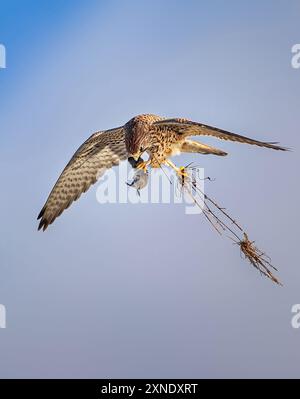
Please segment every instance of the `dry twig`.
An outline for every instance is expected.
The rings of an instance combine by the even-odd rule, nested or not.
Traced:
[[[271,263],[271,259],[254,245],[254,241],[250,241],[247,234],[237,221],[228,214],[223,207],[219,206],[217,202],[204,193],[198,185],[196,179],[190,176],[189,171],[190,169],[194,173],[195,168],[186,167],[184,171],[186,176],[182,177],[179,177],[179,183],[182,191],[188,194],[192,199],[196,205],[200,207],[203,213],[206,218],[220,235],[223,233],[227,233],[227,237],[234,241],[240,248],[241,252],[244,256],[255,268],[259,270],[261,274],[267,277],[277,284],[282,285],[280,281],[275,277],[271,270],[272,269],[278,271]]]

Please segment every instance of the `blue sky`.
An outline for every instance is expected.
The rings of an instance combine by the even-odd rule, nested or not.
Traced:
[[[0,174],[2,183],[0,239],[0,301],[7,309],[7,328],[0,331],[0,376],[5,377],[264,377],[299,377],[299,331],[291,328],[291,306],[299,301],[298,229],[299,111],[300,71],[291,67],[291,46],[299,41],[299,1],[225,1],[209,1],[71,1],[0,1],[0,40],[7,48],[7,69],[0,70]],[[99,205],[96,200],[96,186],[65,212],[45,234],[37,233],[36,217],[58,175],[78,146],[94,131],[118,126],[137,114],[146,112],[186,117],[266,141],[278,141],[294,150],[287,154],[224,142],[206,141],[230,153],[226,158],[188,156],[174,159],[179,166],[193,160],[205,168],[205,173],[217,179],[206,188],[239,219],[259,245],[268,252],[279,269],[284,288],[274,286],[243,261],[231,243],[218,237],[203,218],[185,215],[183,207],[177,205],[153,204],[144,205],[116,204]],[[139,247],[140,255],[135,258],[132,248]]]

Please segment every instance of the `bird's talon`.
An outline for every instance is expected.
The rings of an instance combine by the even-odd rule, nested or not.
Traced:
[[[146,162],[142,162],[138,164],[136,168],[139,169],[143,170],[145,173],[147,170],[148,163]]]
[[[184,167],[179,167],[177,171],[177,173],[179,176],[188,177],[188,174],[185,170],[187,169]]]

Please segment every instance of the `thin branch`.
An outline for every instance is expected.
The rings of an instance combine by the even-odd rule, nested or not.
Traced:
[[[237,222],[237,221],[228,214],[216,201],[212,199],[200,189],[194,181],[188,176],[183,177],[185,178],[179,177],[179,181],[181,188],[181,190],[189,195],[197,206],[201,209],[205,217],[219,234],[222,235],[222,231],[230,234],[226,236],[235,242],[240,248],[241,252],[251,265],[258,269],[261,274],[267,277],[277,284],[282,285],[280,281],[273,274],[270,269],[278,270],[271,264],[271,259],[262,251],[254,245],[254,241],[250,241],[247,234]],[[199,195],[204,199],[202,207],[196,197]],[[233,227],[229,227],[228,220],[238,231],[234,231]],[[195,196],[192,192],[193,188],[196,192]],[[238,233],[242,234],[241,238]],[[208,205],[209,203],[212,207]]]

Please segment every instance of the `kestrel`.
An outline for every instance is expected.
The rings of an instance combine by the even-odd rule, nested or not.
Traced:
[[[185,119],[177,118],[168,119],[151,114],[143,114],[135,117],[128,121],[124,126],[104,131],[97,132],[85,141],[75,153],[59,177],[38,217],[40,221],[38,228],[45,230],[66,209],[101,176],[112,166],[118,165],[120,161],[128,159],[138,161],[138,168],[146,170],[147,167],[157,168],[164,164],[174,168],[178,174],[182,173],[182,169],[175,166],[168,158],[181,153],[190,153],[211,154],[221,156],[227,155],[227,153],[211,146],[188,139],[192,136],[213,136],[219,139],[260,146],[283,151],[287,149],[274,142],[263,142],[217,128]],[[150,158],[145,162],[141,162],[140,158],[146,152]]]

